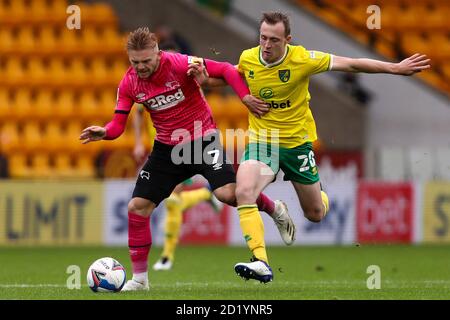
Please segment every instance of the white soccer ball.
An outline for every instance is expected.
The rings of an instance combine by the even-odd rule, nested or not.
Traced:
[[[97,260],[90,266],[87,275],[87,282],[90,288],[95,292],[119,292],[123,287],[125,283],[126,279],[126,273],[124,267],[116,260],[110,257],[105,257]]]

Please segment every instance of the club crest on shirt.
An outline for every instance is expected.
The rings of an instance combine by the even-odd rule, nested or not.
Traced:
[[[279,70],[278,72],[280,80],[285,83],[289,81],[290,77],[290,70],[288,69],[284,69],[286,70]]]
[[[166,82],[165,86],[170,90],[172,89],[176,89],[176,88],[180,87],[180,85],[178,81],[168,81],[170,82]]]

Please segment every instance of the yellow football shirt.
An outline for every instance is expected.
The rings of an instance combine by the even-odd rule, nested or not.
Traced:
[[[243,51],[240,58],[238,69],[240,73],[244,75],[252,95],[260,98],[268,104],[270,109],[268,113],[259,119],[249,112],[249,120],[250,142],[267,141],[274,143],[274,139],[278,133],[278,142],[281,147],[292,148],[307,142],[314,142],[317,138],[315,122],[309,106],[310,96],[308,89],[310,76],[331,69],[331,55],[318,51],[310,51],[301,46],[287,45],[285,55],[277,62],[270,64],[265,63],[260,55],[260,46]]]

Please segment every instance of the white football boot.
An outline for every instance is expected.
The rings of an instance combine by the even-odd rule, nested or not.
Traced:
[[[250,263],[237,263],[234,268],[236,273],[240,276],[246,280],[252,279],[262,282],[260,283],[265,283],[269,282],[273,280],[273,273],[271,268],[266,262],[259,260],[255,258],[252,258]]]
[[[272,216],[275,223],[278,229],[282,239],[286,245],[292,245],[296,238],[296,228],[294,223],[289,215],[287,206],[284,202],[279,200],[274,200],[275,208],[274,212]]]
[[[158,271],[167,271],[171,269],[172,267],[172,261],[171,261],[166,257],[161,257],[153,266],[153,270]]]
[[[128,280],[124,286],[121,291],[148,291],[149,289],[149,285],[147,280],[145,283],[142,283],[132,279],[133,280]]]

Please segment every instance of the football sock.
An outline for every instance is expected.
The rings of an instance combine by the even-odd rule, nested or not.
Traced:
[[[325,217],[329,210],[329,200],[327,194],[323,191],[321,191],[322,203],[323,201],[324,209],[325,209],[324,212],[324,217]]]
[[[267,213],[271,216],[272,216],[275,210],[275,206],[274,201],[273,201],[263,193],[260,193],[260,194],[257,199],[256,202],[257,205],[259,210]]]
[[[200,202],[209,200],[211,197],[211,192],[206,188],[199,188],[199,189],[187,191],[181,191],[180,195],[182,202],[183,208],[182,206],[182,211],[184,211],[194,206]]]
[[[240,222],[241,229],[243,233],[245,241],[255,257],[268,263],[267,253],[266,252],[264,238],[264,225],[256,204],[252,205],[244,205],[238,206],[238,210]]]
[[[167,213],[166,211],[165,230],[164,244],[163,251],[160,257],[166,257],[173,262],[176,247],[178,243],[179,237],[182,221],[182,214],[183,212],[182,207],[183,205],[181,199],[177,202],[176,198],[179,195],[172,195],[165,201],[166,205]]]
[[[150,217],[144,217],[140,215],[136,214],[132,212],[128,212],[128,241],[130,258],[131,258],[133,274],[138,274],[147,272],[148,266],[148,255],[152,244],[152,240],[150,228]]]

